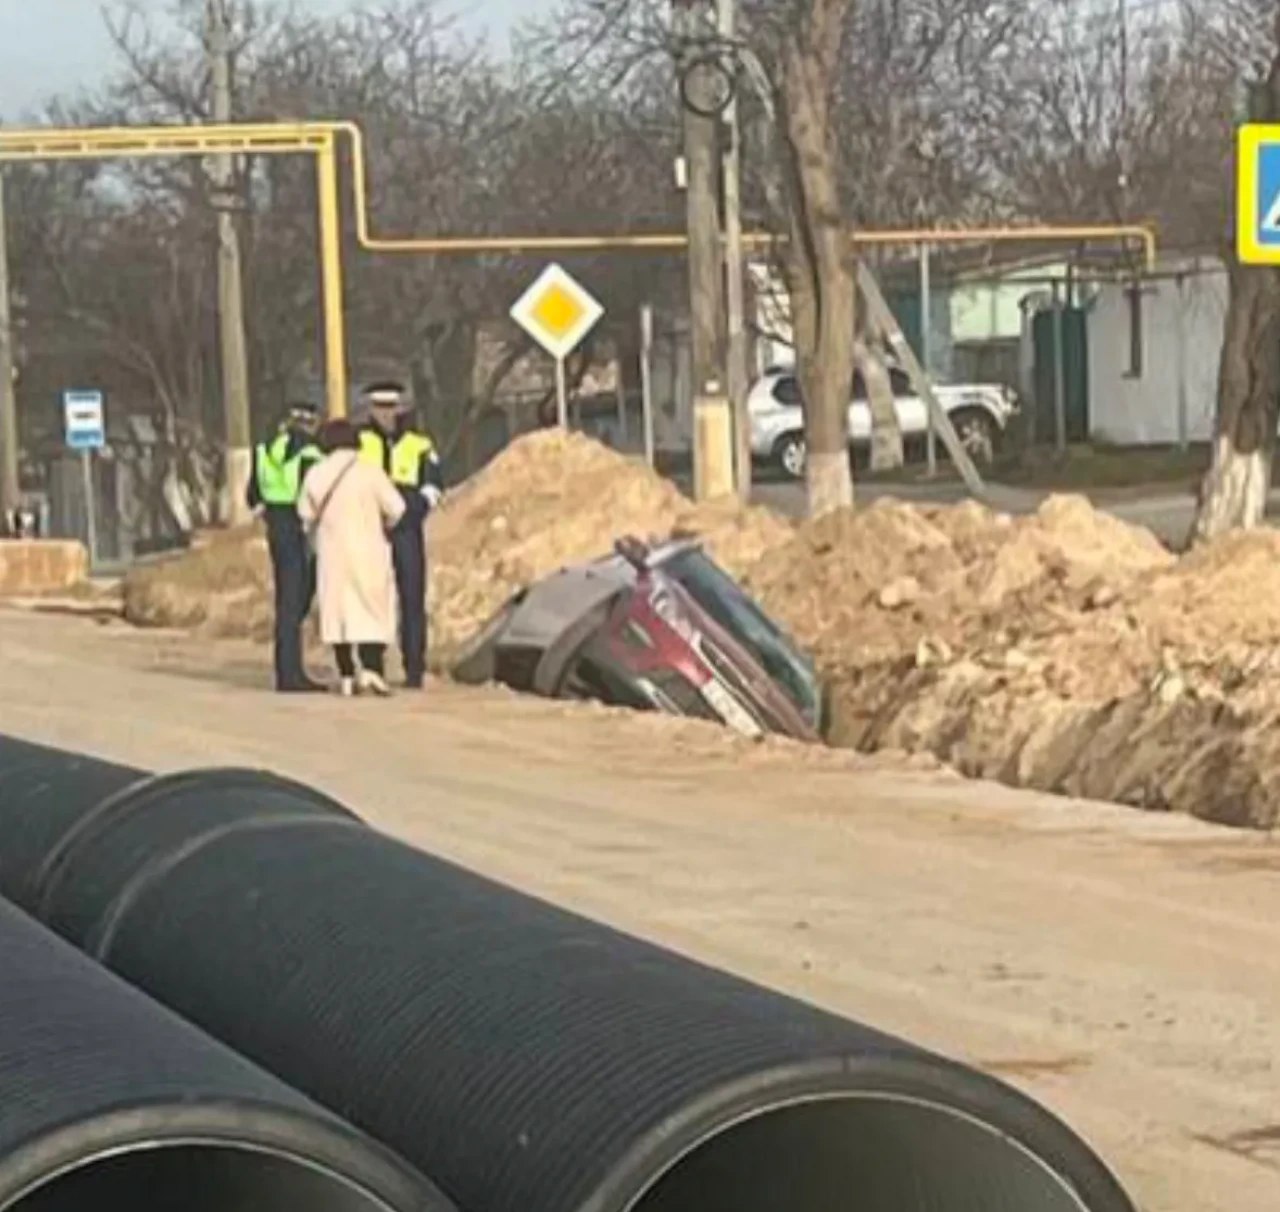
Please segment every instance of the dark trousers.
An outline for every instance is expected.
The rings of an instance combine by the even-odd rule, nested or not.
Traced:
[[[358,653],[360,667],[381,677],[384,672],[384,664],[385,646],[381,644],[366,644],[354,645],[346,643],[334,645],[335,660],[341,677],[352,678],[356,673],[356,658]]]
[[[274,665],[277,689],[297,688],[308,681],[303,659],[302,627],[315,595],[315,565],[300,521],[293,510],[280,507],[266,510],[268,546],[272,566],[275,595]]]
[[[407,520],[392,531],[391,538],[393,560],[400,614],[400,644],[406,679],[411,686],[421,684],[426,670],[427,641],[426,590],[427,569],[425,543],[421,520]]]

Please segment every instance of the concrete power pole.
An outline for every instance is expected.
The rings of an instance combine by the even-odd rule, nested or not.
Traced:
[[[19,432],[16,408],[16,390],[12,338],[6,214],[3,174],[0,174],[0,534],[7,528],[7,521],[20,502],[19,456]]]
[[[243,305],[241,254],[236,222],[235,161],[231,155],[214,157],[213,175],[218,232],[218,303],[225,427],[224,499],[220,516],[231,526],[249,521],[243,490],[252,471],[252,448],[248,364]],[[218,124],[232,121],[232,67],[229,0],[207,0],[207,38],[213,89],[213,119]]]
[[[745,268],[743,255],[741,183],[741,130],[736,92],[723,115],[727,138],[723,161],[724,248],[727,326],[727,384],[734,425],[736,490],[744,501],[750,498],[752,483],[750,421],[747,405],[749,387],[748,344],[745,311]],[[719,35],[728,48],[737,40],[737,0],[717,0],[717,25]]]
[[[705,71],[685,72],[699,37],[708,30],[706,0],[673,0],[673,18],[682,61],[678,65],[688,103],[683,109],[684,154],[686,173],[693,410],[694,497],[703,500],[733,491],[733,446],[724,367],[724,262],[722,254],[719,208],[720,152],[717,118],[706,116],[714,107],[714,82]]]

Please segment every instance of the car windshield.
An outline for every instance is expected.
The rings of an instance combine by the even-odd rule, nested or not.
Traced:
[[[821,686],[813,663],[785,633],[773,622],[735,581],[698,548],[689,548],[661,561],[662,571],[677,581],[703,609],[752,653],[814,728],[821,726]]]

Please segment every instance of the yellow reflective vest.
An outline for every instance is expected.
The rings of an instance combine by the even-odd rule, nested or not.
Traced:
[[[284,430],[269,443],[260,443],[256,449],[255,472],[259,496],[264,505],[295,505],[300,497],[303,463],[317,461],[321,456],[320,450],[313,444],[302,445],[290,456],[291,435]]]
[[[430,438],[418,432],[406,431],[392,441],[375,429],[363,429],[360,434],[360,457],[371,465],[381,467],[398,487],[415,491],[424,484],[423,462],[435,456],[435,446]]]

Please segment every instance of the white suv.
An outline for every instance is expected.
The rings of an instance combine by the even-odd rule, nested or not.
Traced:
[[[806,451],[800,388],[794,370],[774,368],[757,381],[748,396],[753,457],[759,462],[774,464],[793,479],[804,476]],[[1006,386],[993,384],[955,385],[935,384],[935,394],[950,418],[960,440],[975,462],[988,465],[994,458],[1001,439],[1018,407],[1016,394]],[[928,430],[927,405],[912,390],[908,375],[893,366],[889,370],[899,425],[904,439],[924,438]],[[862,374],[856,373],[852,401],[847,415],[851,446],[866,446],[871,440],[871,415]]]

